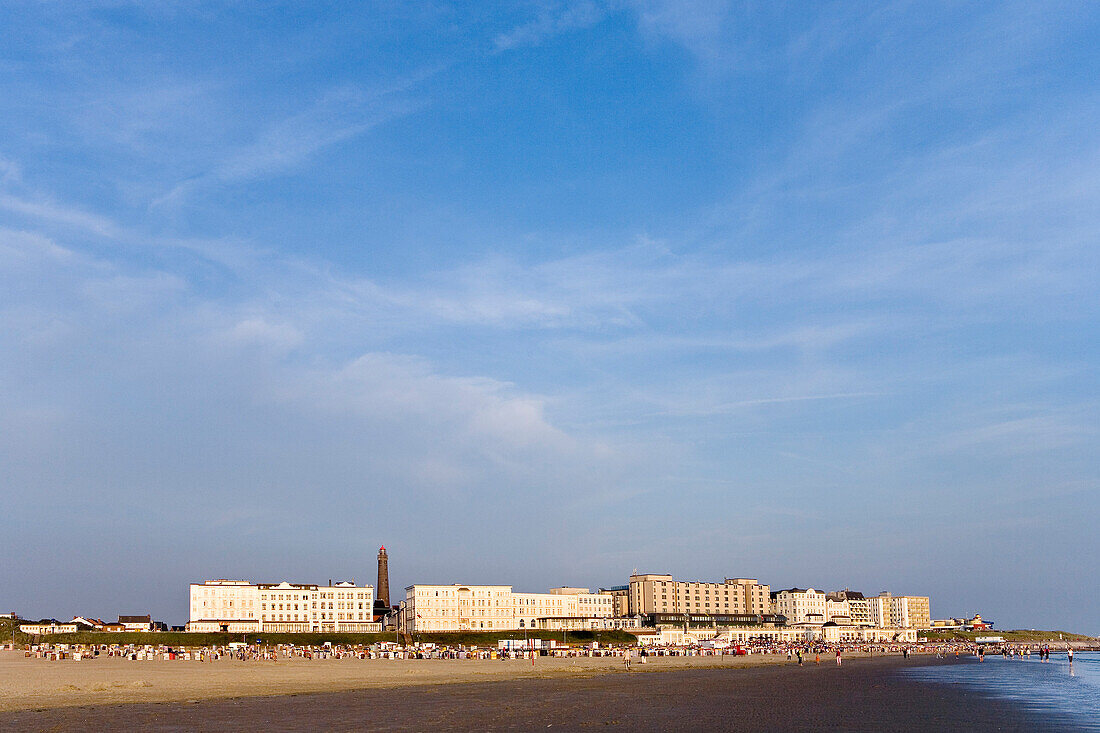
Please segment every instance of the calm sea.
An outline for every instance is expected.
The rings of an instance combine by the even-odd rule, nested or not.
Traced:
[[[1100,731],[1100,652],[1076,652],[1072,666],[1068,662],[1065,655],[1055,656],[1052,651],[1052,660],[1041,663],[1035,653],[1030,659],[987,655],[985,663],[979,663],[974,656],[958,663],[901,670],[906,676],[924,682],[964,686],[995,698],[1011,700],[1040,715],[1048,716],[1052,723],[1063,722],[1070,726]]]

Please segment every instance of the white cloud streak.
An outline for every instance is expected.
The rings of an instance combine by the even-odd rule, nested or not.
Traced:
[[[507,51],[523,47],[535,46],[552,37],[571,31],[591,27],[602,20],[608,10],[600,4],[583,0],[580,2],[566,3],[562,6],[552,5],[541,8],[536,19],[518,26],[496,36],[493,40],[495,51]]]
[[[168,205],[176,205],[192,191],[209,185],[238,183],[285,173],[296,168],[323,150],[361,135],[386,122],[408,114],[421,107],[422,103],[400,97],[401,88],[375,93],[349,87],[329,91],[305,110],[267,125],[259,131],[252,143],[227,153],[213,168],[181,182],[151,203],[152,208]]]
[[[72,207],[45,200],[31,200],[7,194],[0,194],[0,207],[14,213],[55,224],[85,230],[97,235],[107,237],[116,237],[121,230],[108,218]]]

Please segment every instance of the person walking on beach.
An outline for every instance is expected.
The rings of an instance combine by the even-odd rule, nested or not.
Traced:
[[[1073,662],[1073,656],[1074,656],[1072,647],[1070,647],[1067,651],[1068,660],[1071,665]]]

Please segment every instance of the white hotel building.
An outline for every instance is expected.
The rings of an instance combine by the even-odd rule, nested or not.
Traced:
[[[613,596],[609,593],[590,593],[587,588],[564,587],[553,589],[548,593],[517,593],[508,585],[415,585],[406,587],[406,599],[402,604],[401,626],[407,633],[433,631],[491,631],[524,629],[607,628],[607,620],[613,617]]]
[[[190,584],[190,619],[186,629],[195,632],[211,632],[226,631],[234,633],[259,632],[273,633],[334,632],[369,632],[381,630],[381,625],[373,621],[374,590],[372,586],[357,586],[352,582],[342,582],[329,586],[283,582],[276,584],[254,584],[244,580],[228,580],[222,579]]]
[[[825,593],[811,588],[804,589],[798,588],[791,588],[770,593],[774,612],[785,617],[788,625],[810,623],[825,624],[827,610]]]

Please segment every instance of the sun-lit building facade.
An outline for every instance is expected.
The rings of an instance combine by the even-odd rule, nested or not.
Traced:
[[[599,628],[600,620],[614,617],[614,597],[608,592],[592,593],[586,588],[565,587],[553,589],[548,593],[514,592],[509,585],[435,585],[415,584],[406,588],[406,597],[401,609],[401,626],[406,632],[441,631],[491,631],[525,629],[560,628],[564,619],[569,619],[571,628]]]
[[[827,610],[826,605],[826,593],[810,588],[790,588],[771,593],[772,603],[776,614],[784,616],[788,624],[817,623],[824,623]]]
[[[772,613],[770,598],[770,586],[762,584],[751,578],[728,578],[721,582],[689,581],[678,581],[668,574],[635,574],[630,577],[628,596],[630,614],[699,614],[722,615],[767,615]]]
[[[873,626],[884,627],[927,629],[931,627],[930,608],[930,598],[923,596],[897,596],[885,591],[876,596],[870,597],[870,610]]]
[[[319,632],[367,632],[380,630],[381,626],[373,620],[374,590],[372,586],[357,586],[352,580],[329,585],[290,583],[252,583],[248,581],[223,579],[190,584],[190,620],[187,627],[189,631],[272,632],[296,633]]]

